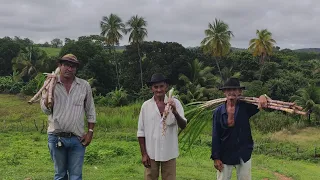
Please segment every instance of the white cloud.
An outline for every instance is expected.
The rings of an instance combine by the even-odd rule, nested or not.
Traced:
[[[148,22],[148,36],[147,40],[170,41],[174,41],[180,43],[185,46],[198,46],[201,41],[204,37],[204,31],[207,27],[208,23],[218,18],[229,24],[230,29],[235,36],[231,42],[233,47],[247,48],[249,40],[255,36],[256,29],[266,28],[272,32],[278,46],[282,48],[289,48],[320,47],[320,38],[318,34],[320,27],[318,24],[320,15],[320,4],[315,0],[307,0],[303,1],[293,0],[280,1],[272,0],[267,1],[257,0],[143,0],[53,0],[0,0],[0,37],[7,36],[14,36],[27,37],[37,42],[49,41],[56,37],[64,39],[65,37],[76,38],[83,35],[100,34],[100,30],[99,23],[102,17],[114,13],[118,15],[126,22],[132,15],[137,14],[144,17]],[[120,44],[128,44],[127,36],[124,37]]]

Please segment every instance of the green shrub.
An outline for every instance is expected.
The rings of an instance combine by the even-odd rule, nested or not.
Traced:
[[[274,132],[287,128],[292,125],[296,122],[300,120],[299,118],[286,114],[282,112],[276,111],[270,112],[266,112],[262,110],[262,112],[260,112],[251,119],[251,121],[253,128],[265,133],[270,132]]]
[[[42,86],[46,78],[43,74],[38,74],[38,75],[27,83],[21,90],[22,93],[26,95],[34,95]]]

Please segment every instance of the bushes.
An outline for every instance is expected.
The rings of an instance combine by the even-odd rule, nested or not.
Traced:
[[[37,93],[37,92],[42,86],[46,78],[43,74],[38,74],[38,75],[26,84],[21,90],[22,93],[26,95],[33,95]]]
[[[0,77],[0,93],[7,93],[16,94],[20,92],[24,84],[23,82],[15,82],[11,76],[3,76],[5,77]]]
[[[113,107],[117,106],[121,106],[128,105],[129,103],[128,99],[128,95],[126,91],[124,89],[120,88],[119,91],[116,87],[116,90],[109,92],[106,96],[102,96],[100,95],[95,97],[95,100],[97,104],[105,106],[113,106]]]
[[[264,111],[260,112],[251,118],[252,128],[253,128],[265,133],[270,132],[275,132],[291,126],[303,120],[299,117],[295,115],[290,115],[279,111],[267,112]]]

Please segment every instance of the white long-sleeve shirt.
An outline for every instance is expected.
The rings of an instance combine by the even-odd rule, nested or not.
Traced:
[[[160,112],[154,99],[154,96],[152,98],[144,102],[141,108],[139,117],[138,126],[137,137],[145,137],[146,149],[147,153],[152,160],[159,161],[167,161],[171,159],[179,157],[178,138],[178,126],[177,121],[171,110],[170,110],[166,120],[167,127],[166,129],[165,136],[162,135],[162,131],[161,120],[162,118]],[[177,111],[182,118],[186,121],[188,120],[184,116],[184,110],[180,101],[174,98],[174,103],[175,101]],[[163,102],[168,103],[168,97],[166,96]]]

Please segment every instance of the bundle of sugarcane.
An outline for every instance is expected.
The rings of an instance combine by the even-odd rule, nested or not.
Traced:
[[[45,73],[43,74],[47,75],[47,79],[45,81],[43,85],[40,89],[28,102],[30,104],[31,104],[40,100],[40,95],[45,96],[45,99],[47,99],[48,107],[48,108],[52,108],[53,104],[53,92],[57,79],[56,77],[58,76],[60,72],[60,68],[58,66],[54,72],[50,73]]]
[[[165,136],[166,128],[167,124],[166,126],[166,119],[169,113],[169,111],[171,107],[172,106],[168,103],[167,103],[164,110],[161,122],[162,124],[162,136]],[[168,93],[168,99],[170,100],[172,98],[173,94],[174,88],[171,88]]]
[[[180,138],[183,142],[183,149],[187,145],[189,149],[194,142],[200,135],[203,130],[212,120],[213,110],[217,107],[226,102],[227,98],[221,98],[207,101],[197,102],[190,103],[186,105],[186,110],[185,115],[188,120],[188,124],[186,128],[182,131],[183,133],[179,132]],[[287,102],[275,100],[272,100],[270,97],[266,96],[267,100],[267,108],[287,112],[291,114],[307,115],[311,112],[305,112],[302,107],[297,105],[293,102]],[[238,97],[238,100],[253,104],[258,106],[259,98],[253,97],[246,97],[240,96],[242,97]]]
[[[271,98],[267,97],[267,108],[271,109],[278,110],[286,112],[293,114],[307,115],[309,113],[307,112],[302,111],[303,109],[303,107],[297,105],[293,102],[287,102],[276,100],[272,100]],[[253,97],[239,97],[239,100],[252,104],[258,105],[259,101],[259,98]]]
[[[296,114],[307,115],[307,112],[302,111],[303,109],[302,107],[297,105],[293,102],[286,102],[277,100],[273,100],[267,96],[267,108],[277,110],[284,111],[292,114]],[[215,107],[220,105],[221,104],[226,101],[226,98],[219,98],[221,99],[216,99],[201,103],[201,104],[199,107],[200,109],[205,108]],[[245,97],[241,96],[237,98],[239,99],[237,100],[243,101],[248,103],[253,104],[258,106],[259,100],[259,98],[253,97]]]

